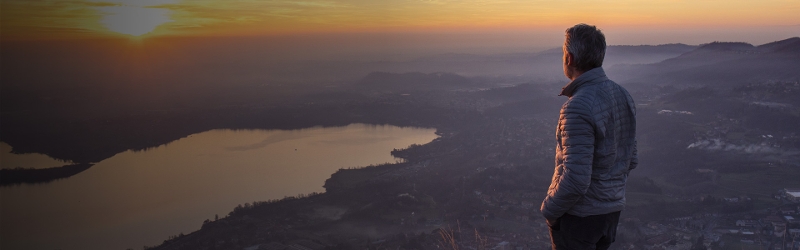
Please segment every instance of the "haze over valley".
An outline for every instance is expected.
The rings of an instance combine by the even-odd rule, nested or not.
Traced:
[[[153,249],[407,249],[520,247],[524,249],[547,249],[549,242],[545,224],[537,209],[551,180],[555,122],[565,97],[556,96],[567,82],[562,72],[562,49],[555,46],[535,50],[455,48],[431,51],[289,56],[300,47],[264,38],[234,39],[167,38],[137,41],[75,41],[4,42],[2,48],[0,130],[4,150],[17,154],[43,154],[27,160],[4,161],[0,174],[3,196],[2,249],[24,249],[39,238],[19,235],[67,217],[40,217],[26,206],[48,206],[64,213],[94,211],[100,216],[130,217],[104,226],[95,216],[71,221],[99,231],[74,232],[81,245],[64,236],[43,236],[41,248],[82,249],[136,249],[145,245]],[[670,246],[680,249],[703,244],[711,249],[783,246],[800,233],[798,204],[790,194],[800,187],[800,98],[800,38],[794,37],[763,44],[709,41],[703,44],[609,45],[604,66],[609,77],[627,88],[636,100],[640,165],[629,177],[627,200],[616,249]],[[267,166],[282,161],[276,156],[309,153],[298,142],[313,139],[314,170],[301,170],[300,165]],[[305,172],[285,179],[308,189],[285,189],[273,178],[280,169]],[[242,189],[206,188],[189,180],[224,183],[226,177]],[[214,207],[218,210],[175,212],[178,201],[190,199],[188,207]],[[121,198],[125,190],[152,192],[151,199]],[[343,134],[328,140],[321,135],[355,129],[369,135]],[[333,159],[364,159],[378,155],[384,157],[349,163],[333,163]],[[739,221],[757,221],[758,226],[739,226]],[[352,151],[336,151],[350,146],[363,148]],[[159,232],[146,225],[162,225]],[[250,151],[252,155],[227,155]],[[91,190],[103,192],[85,197]]]

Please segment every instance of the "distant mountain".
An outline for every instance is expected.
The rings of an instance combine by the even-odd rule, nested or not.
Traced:
[[[372,72],[358,82],[358,87],[365,88],[371,90],[383,91],[412,90],[416,91],[425,90],[448,89],[470,88],[478,86],[476,83],[462,76],[456,74],[439,72],[435,73],[423,73],[417,72],[401,73],[379,72]]]
[[[608,46],[604,63],[605,68],[620,64],[643,64],[654,63],[678,56],[685,53],[696,49],[699,46],[695,46],[683,44],[665,44],[661,45],[642,45],[630,46],[626,45],[616,46]]]
[[[800,53],[800,37],[793,37],[791,38],[766,44],[756,47],[760,50],[765,52],[784,53],[793,53],[795,54]]]
[[[664,44],[660,45],[615,45],[607,47],[606,56],[606,65],[625,64],[655,63],[668,58],[675,57],[687,52],[694,50],[699,46],[681,44]],[[415,59],[414,62],[462,62],[496,62],[500,61],[524,63],[525,62],[541,62],[550,63],[554,61],[561,61],[562,53],[562,48],[554,48],[535,53],[515,53],[484,55],[460,53],[449,53]]]
[[[608,46],[607,50],[607,54],[628,53],[660,54],[667,53],[678,54],[693,50],[699,46],[690,45],[679,43],[675,43],[673,44],[647,45],[616,45]]]
[[[796,81],[800,80],[800,47],[800,38],[795,37],[784,40],[757,46],[746,43],[736,42],[715,42],[703,45],[679,56],[656,63],[645,65],[634,65],[626,67],[615,68],[613,74],[620,77],[620,81],[627,82],[651,83],[665,85],[739,85],[767,81]]]
[[[725,51],[740,52],[744,52],[751,51],[756,49],[756,47],[748,43],[740,42],[712,42],[712,43],[701,45],[697,51]]]
[[[375,71],[402,72],[451,72],[470,77],[493,75],[518,76],[522,79],[527,80],[534,78],[540,81],[562,81],[566,79],[563,74],[562,63],[562,48],[554,48],[538,52],[494,54],[486,55],[462,53],[447,53],[424,57],[381,69],[371,70]],[[633,46],[627,45],[622,46],[618,45],[610,46],[607,49],[604,65],[607,69],[619,65],[630,65],[654,63],[679,56],[698,47],[696,46],[681,44],[664,44],[662,45],[637,45]]]
[[[749,54],[757,53],[756,47],[748,43],[734,42],[714,42],[707,44],[701,45],[695,49],[687,52],[678,56],[664,61],[658,64],[661,66],[666,66],[679,65],[685,67],[691,67],[709,64],[741,58]]]

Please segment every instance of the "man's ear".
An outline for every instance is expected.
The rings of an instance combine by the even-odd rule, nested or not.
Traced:
[[[574,57],[572,53],[568,52],[566,53],[565,64],[568,66],[570,66],[574,67],[575,65]]]

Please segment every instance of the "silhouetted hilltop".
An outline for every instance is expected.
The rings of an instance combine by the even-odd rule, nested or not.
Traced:
[[[741,52],[754,50],[757,48],[751,44],[742,42],[713,42],[706,44],[702,45],[695,51],[726,51]]]
[[[646,64],[659,62],[671,58],[673,58],[690,51],[695,50],[697,46],[682,44],[664,44],[660,45],[610,46],[607,47],[604,63],[604,67],[607,68],[613,67],[617,65]]]
[[[659,62],[647,65],[636,65],[628,67],[615,69],[615,74],[623,77],[621,81],[630,82],[652,83],[664,85],[707,85],[711,84],[740,85],[768,81],[797,81],[800,77],[800,71],[796,71],[800,66],[800,38],[797,37],[766,44],[757,47],[747,43],[737,42],[715,42],[703,45],[682,55]]]
[[[474,54],[464,53],[444,53],[440,54],[418,58],[411,61],[412,62],[480,62],[497,61],[518,60],[522,60],[536,55],[536,53],[511,53],[507,54],[485,55]]]
[[[773,42],[757,46],[748,43],[740,42],[714,42],[701,45],[695,49],[670,60],[681,63],[685,63],[687,58],[709,62],[714,62],[729,59],[734,59],[746,57],[750,55],[765,54],[771,52],[794,53],[800,52],[800,36]],[[708,57],[704,59],[697,57]]]
[[[651,58],[654,56],[666,56],[664,59],[674,57],[693,50],[698,47],[679,43],[677,44],[647,45],[618,45],[608,46],[606,53],[606,59],[609,64],[624,64],[653,63],[661,60],[642,60],[645,58]],[[452,63],[475,62],[497,62],[499,61],[521,63],[531,62],[544,63],[548,63],[561,60],[562,52],[562,48],[555,48],[533,53],[516,53],[485,55],[458,53],[448,53],[425,57],[414,60],[413,62],[443,62]]]
[[[372,90],[386,91],[387,90],[413,90],[417,91],[421,90],[450,89],[473,87],[478,86],[473,81],[457,74],[440,72],[427,74],[418,72],[401,73],[379,72],[372,72],[362,79],[357,85]]]
[[[800,37],[793,37],[788,39],[773,42],[761,45],[757,47],[759,50],[767,52],[789,53],[793,53],[795,54],[800,53]]]
[[[620,45],[608,46],[606,53],[610,54],[637,53],[654,54],[669,53],[684,53],[698,48],[695,46],[679,43],[674,44],[647,45]]]
[[[746,54],[752,54],[757,52],[755,46],[747,43],[737,42],[713,42],[711,43],[702,45],[692,50],[675,57],[656,64],[659,67],[665,67],[668,69],[671,67],[681,67],[686,68],[717,63],[720,62],[738,59],[746,56]]]
[[[562,51],[560,47],[531,53],[514,53],[492,54],[487,55],[463,53],[445,53],[418,58],[407,62],[399,62],[394,64],[388,63],[379,68],[375,68],[370,72],[451,72],[475,80],[471,77],[490,76],[514,76],[521,82],[534,78],[540,81],[560,81],[564,79],[562,65]],[[659,45],[618,45],[608,46],[603,67],[607,69],[620,66],[647,64],[655,63],[679,56],[690,51],[695,50],[698,46],[682,44],[663,44]]]

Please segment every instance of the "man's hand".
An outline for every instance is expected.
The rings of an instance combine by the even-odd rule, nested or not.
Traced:
[[[559,230],[560,227],[559,226],[560,219],[562,217],[558,217],[560,218],[553,219],[546,218],[546,222],[549,227],[554,230]]]

